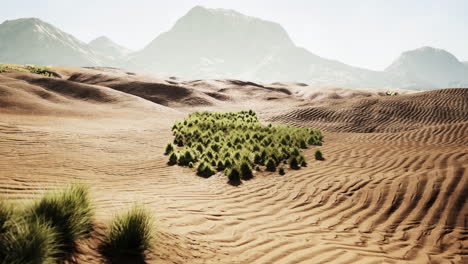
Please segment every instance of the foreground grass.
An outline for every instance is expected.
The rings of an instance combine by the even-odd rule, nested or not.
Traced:
[[[164,153],[169,156],[169,165],[177,164],[181,166],[196,167],[197,174],[204,177],[209,177],[217,171],[224,171],[228,178],[230,183],[238,184],[243,180],[247,180],[253,177],[252,169],[274,171],[282,163],[288,163],[291,169],[298,169],[307,165],[305,158],[302,154],[302,150],[308,148],[308,145],[322,145],[322,136],[320,130],[283,126],[262,125],[257,118],[256,113],[251,110],[236,112],[194,112],[182,121],[176,121],[172,128],[174,139],[173,143],[168,143]],[[284,174],[284,169],[280,172]]]
[[[151,213],[141,206],[134,206],[127,212],[116,217],[113,221],[110,228],[106,234],[105,240],[101,248],[102,253],[106,256],[112,259],[123,257],[135,257],[144,258],[147,251],[151,250],[153,246],[155,238],[152,226],[153,219]]]
[[[79,241],[89,237],[93,228],[93,209],[88,186],[79,184],[72,184],[60,190],[47,193],[41,198],[31,203],[17,206],[0,199],[0,264],[44,264],[61,263],[73,254]],[[115,218],[106,235],[105,240],[100,247],[104,256],[111,258],[126,256],[137,256],[144,259],[148,250],[154,247],[154,233],[152,227],[152,217],[149,211],[141,207],[135,206],[129,212]]]
[[[93,210],[91,206],[91,202],[88,187],[78,184],[73,184],[60,191],[52,192],[47,194],[41,199],[33,203],[31,207],[27,209],[26,216],[32,219],[48,223],[55,229],[58,234],[58,242],[60,250],[64,252],[70,252],[76,245],[77,241],[88,236],[92,230]]]

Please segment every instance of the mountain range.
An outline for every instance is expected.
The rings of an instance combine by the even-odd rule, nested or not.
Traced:
[[[22,64],[97,66],[108,66],[169,76],[175,76],[185,79],[223,79],[227,78],[266,82],[301,82],[313,85],[353,88],[376,88],[431,89],[468,86],[468,66],[466,62],[460,62],[455,56],[444,50],[426,47],[404,52],[388,67],[383,71],[374,71],[351,66],[334,60],[323,58],[295,45],[284,28],[276,23],[244,15],[233,10],[219,9],[212,9],[196,6],[178,20],[170,30],[158,36],[141,50],[134,52],[115,43],[104,35],[87,44],[47,23],[36,18],[25,18],[7,21],[0,24],[0,62]]]

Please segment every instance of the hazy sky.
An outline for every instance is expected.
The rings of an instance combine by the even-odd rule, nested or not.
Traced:
[[[296,45],[304,47],[313,53],[326,58],[335,59],[348,64],[381,71],[387,66],[403,51],[426,46],[431,46],[445,49],[461,60],[468,60],[468,0],[308,0],[150,0],[12,0],[0,0],[0,21],[24,17],[38,17],[87,42],[98,36],[106,35],[118,43],[133,49],[139,49],[145,46],[159,34],[170,29],[173,24],[191,8],[196,5],[202,5],[211,8],[225,8],[234,9],[247,15],[258,17],[280,23],[287,31]]]

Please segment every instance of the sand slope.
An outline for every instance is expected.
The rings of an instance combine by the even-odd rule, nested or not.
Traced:
[[[382,97],[374,94],[369,98],[309,100],[297,93],[293,85],[260,85],[224,80],[168,83],[189,90],[187,98],[205,96],[213,103],[207,105],[187,103],[181,99],[173,101],[169,89],[151,88],[152,80],[144,79],[144,93],[156,89],[155,95],[166,98],[173,109],[152,102],[156,110],[149,112],[138,103],[120,103],[122,99],[100,101],[84,99],[76,89],[87,88],[104,93],[135,98],[116,91],[126,89],[121,80],[88,84],[82,79],[73,81],[47,81],[0,74],[0,87],[10,87],[8,92],[26,94],[22,103],[25,107],[34,103],[43,104],[40,116],[2,104],[0,115],[0,193],[13,200],[35,197],[45,190],[77,179],[91,184],[97,209],[97,218],[101,227],[113,213],[129,206],[135,201],[148,205],[156,213],[160,243],[148,263],[461,263],[467,262],[468,131],[467,89],[451,89],[390,97]],[[312,159],[314,147],[307,150],[309,166],[297,171],[289,171],[283,176],[273,173],[256,173],[255,178],[238,187],[227,186],[225,176],[216,175],[208,179],[197,177],[189,168],[169,167],[162,153],[166,142],[171,141],[170,124],[194,109],[229,110],[250,107],[259,112],[263,121],[324,128],[325,142],[322,147],[326,160],[319,162]],[[64,115],[57,118],[55,105],[62,105],[71,111],[81,112],[83,104],[101,107],[113,115]],[[91,242],[83,242],[83,254],[76,256],[78,263],[102,263]],[[46,104],[33,92],[41,88],[53,94]],[[222,93],[227,99],[214,98],[209,92]],[[167,85],[169,80],[153,81]],[[68,87],[67,93],[57,87]],[[119,107],[108,107],[114,101]],[[129,109],[123,115],[120,108]],[[3,103],[9,101],[2,96]]]

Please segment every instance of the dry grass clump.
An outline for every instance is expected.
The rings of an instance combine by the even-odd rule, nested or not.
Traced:
[[[134,206],[127,212],[114,218],[110,228],[106,234],[106,237],[101,249],[104,255],[113,259],[123,257],[133,257],[144,258],[146,253],[153,248],[155,237],[152,225],[152,216],[150,212],[141,206]]]
[[[224,171],[230,182],[237,182],[237,172],[241,180],[250,180],[253,176],[252,169],[261,170],[260,166],[264,166],[267,171],[275,171],[280,163],[289,160],[291,168],[298,169],[307,164],[301,150],[308,148],[308,145],[321,145],[323,139],[320,131],[314,129],[275,125],[262,125],[259,121],[255,112],[251,110],[236,112],[196,112],[191,114],[183,120],[175,122],[172,128],[174,140],[166,146],[165,154],[169,156],[169,165],[175,165],[196,167],[198,176],[209,177],[217,171]]]

